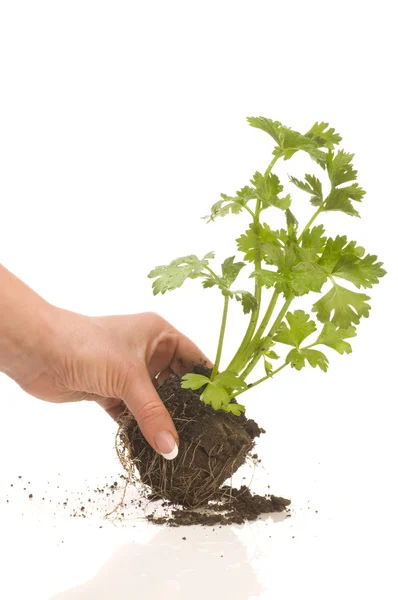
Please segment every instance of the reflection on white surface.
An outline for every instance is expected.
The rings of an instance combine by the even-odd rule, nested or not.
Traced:
[[[91,581],[55,596],[52,600],[124,600],[128,598],[173,600],[195,600],[223,598],[238,600],[261,597],[263,586],[259,583],[254,570],[250,563],[247,550],[231,528],[224,528],[221,536],[217,537],[209,535],[207,540],[203,540],[203,531],[190,531],[185,528],[177,533],[166,529],[159,531],[149,542],[142,544],[133,543],[122,546],[113,555],[100,569],[98,573]],[[170,543],[173,537],[175,543]]]

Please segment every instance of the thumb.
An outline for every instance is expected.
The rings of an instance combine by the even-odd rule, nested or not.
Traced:
[[[143,364],[130,371],[129,378],[122,396],[123,400],[134,416],[142,433],[153,449],[167,459],[170,460],[174,459],[178,453],[178,435],[170,415],[165,406],[158,395],[147,370]]]

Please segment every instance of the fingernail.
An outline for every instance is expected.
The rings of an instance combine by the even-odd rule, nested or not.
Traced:
[[[166,431],[161,431],[154,436],[154,441],[157,448],[160,453],[165,459],[170,460],[174,459],[178,454],[178,446],[173,436],[170,432]]]

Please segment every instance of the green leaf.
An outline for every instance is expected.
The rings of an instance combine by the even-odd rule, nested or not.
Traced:
[[[323,196],[322,185],[319,179],[312,175],[306,174],[305,177],[305,181],[298,180],[298,179],[292,176],[289,177],[290,181],[300,189],[310,194],[311,194],[310,202],[315,206],[320,206],[323,201]]]
[[[313,262],[302,262],[292,268],[290,275],[290,287],[296,296],[304,295],[310,292],[321,292],[322,287],[327,279],[327,272],[319,265]]]
[[[238,290],[233,292],[235,299],[242,303],[243,311],[245,315],[253,311],[257,308],[257,301],[255,297],[249,292],[242,290]]]
[[[248,121],[251,126],[263,130],[273,138],[277,145],[274,151],[274,155],[278,156],[282,155],[286,161],[293,156],[296,152],[300,150],[308,153],[315,161],[324,166],[326,162],[326,153],[320,150],[319,147],[326,145],[318,139],[311,131],[310,135],[303,135],[283,125],[279,121],[275,121],[262,117],[249,117]]]
[[[310,320],[310,316],[302,310],[296,310],[294,313],[288,312],[286,316],[289,326],[287,326],[285,322],[282,322],[277,332],[273,338],[274,341],[293,346],[298,348],[305,339],[314,332],[316,331],[316,325],[314,321]]]
[[[270,173],[266,177],[259,172],[256,172],[251,181],[255,188],[256,197],[261,203],[261,208],[265,209],[273,206],[282,210],[285,210],[289,208],[291,203],[291,197],[288,195],[282,198],[278,195],[284,190],[277,175]]]
[[[318,320],[323,323],[330,321],[338,327],[345,329],[350,327],[353,324],[358,324],[361,317],[368,318],[370,307],[367,301],[370,300],[369,296],[349,290],[338,285],[334,284],[332,288],[318,301],[313,306],[313,310],[317,315]]]
[[[359,217],[359,213],[355,208],[351,200],[360,202],[366,192],[356,184],[352,185],[341,188],[336,188],[332,189],[323,206],[323,211],[340,211],[352,216]]]
[[[286,217],[286,221],[288,229],[292,227],[295,232],[297,229],[299,224],[298,221],[294,215],[288,207],[285,212]]]
[[[357,172],[353,167],[352,161],[355,156],[340,149],[337,153],[329,152],[327,156],[326,165],[327,170],[332,186],[335,187],[347,182],[356,180],[357,176]]]
[[[316,122],[310,130],[306,133],[306,137],[309,137],[315,141],[319,147],[324,147],[333,150],[334,146],[339,144],[342,140],[341,136],[337,133],[336,133],[334,128],[328,128],[329,124],[324,122],[318,123]]]
[[[214,253],[208,253],[201,261],[196,255],[191,255],[179,258],[174,260],[168,265],[159,266],[152,270],[148,275],[149,278],[156,278],[152,285],[154,295],[179,288],[188,278],[196,278],[204,276],[202,272],[203,268],[209,264],[209,259],[214,258]]]
[[[238,417],[242,414],[241,413],[245,411],[245,407],[243,405],[236,403],[231,403],[226,406],[222,406],[222,410],[233,414]]]
[[[262,117],[248,117],[247,120],[251,126],[262,130],[269,134],[273,138],[275,142],[279,145],[280,142],[279,131],[282,125],[279,121],[275,121]]]
[[[327,278],[327,273],[322,267],[315,263],[311,262],[302,262],[292,267],[286,267],[282,266],[282,271],[273,271],[266,269],[262,269],[254,271],[251,276],[256,278],[260,285],[269,288],[273,286],[278,293],[282,293],[286,296],[293,292],[297,296],[304,295],[312,291],[319,293]]]
[[[255,271],[249,276],[256,279],[261,287],[271,288],[277,285],[283,285],[285,281],[284,277],[279,273],[277,271],[273,271],[268,269],[260,269]]]
[[[239,391],[247,389],[247,385],[243,379],[239,377],[237,372],[227,370],[217,375],[214,380],[214,384],[220,385],[225,388],[229,388],[233,391]]]
[[[273,367],[272,363],[268,361],[264,358],[264,368],[267,376],[268,376],[272,375],[273,371]]]
[[[310,229],[306,230],[302,236],[301,246],[301,250],[300,254],[304,262],[309,262],[313,260],[316,256],[322,252],[325,246],[326,242],[326,237],[324,236],[325,230],[323,225],[319,225]]]
[[[264,367],[267,375],[271,375],[273,372],[273,364],[266,359],[276,360],[280,358],[273,350],[269,349],[263,352],[264,360]],[[264,342],[266,341],[264,338]],[[272,344],[274,343],[273,341]]]
[[[346,329],[337,328],[335,324],[331,322],[326,322],[321,333],[316,342],[316,344],[320,344],[325,345],[335,350],[341,354],[347,353],[348,354],[352,352],[352,348],[350,344],[344,340],[357,336],[355,326],[351,326]]]
[[[215,220],[215,218],[225,216],[229,214],[239,214],[249,201],[256,198],[255,190],[248,186],[244,186],[241,190],[237,191],[235,196],[230,196],[225,194],[221,194],[221,200],[218,201],[212,206],[210,215],[203,217],[208,223]]]
[[[261,225],[252,223],[247,231],[236,240],[237,244],[238,250],[244,253],[244,258],[246,261],[253,262],[258,258],[262,258],[266,250],[270,248],[269,244],[281,248],[281,243],[276,232],[270,229],[270,227],[266,224]]]
[[[317,350],[309,349],[296,349],[291,350],[287,356],[286,361],[290,365],[297,370],[301,370],[305,365],[305,361],[309,361],[308,362],[312,368],[319,367],[322,371],[326,372],[328,368],[328,360],[326,356],[321,352]]]
[[[210,381],[210,379],[203,375],[191,373],[183,375],[181,386],[184,389],[188,389],[195,390],[200,389],[203,385],[207,385]]]
[[[323,211],[341,211],[351,216],[359,216],[358,212],[353,206],[352,201],[359,202],[363,199],[365,192],[357,183],[352,183],[343,187],[338,187],[344,184],[355,181],[357,176],[357,172],[353,167],[352,162],[354,155],[341,150],[335,154],[330,151],[327,156],[326,165],[332,188],[330,193],[323,206]]]
[[[230,401],[230,397],[228,393],[225,388],[212,382],[209,382],[204,391],[201,395],[201,399],[206,405],[210,405],[216,410],[220,410],[223,406],[227,406]]]
[[[343,255],[336,264],[333,273],[333,277],[339,277],[352,282],[357,288],[369,288],[378,283],[379,283],[379,278],[384,276],[387,272],[382,268],[383,262],[377,262],[377,256],[367,254],[363,259],[353,256]]]
[[[378,283],[380,278],[384,276],[387,272],[382,268],[383,262],[377,262],[377,257],[369,254],[363,257],[365,250],[361,247],[357,246],[355,241],[347,242],[347,236],[336,236],[338,237],[328,239],[322,254],[319,260],[319,265],[323,267],[331,276],[347,280],[354,284],[357,288],[369,288]]]
[[[225,283],[227,287],[230,287],[234,282],[239,274],[241,270],[246,264],[243,262],[234,262],[235,257],[233,256],[226,259],[222,265],[222,276]]]

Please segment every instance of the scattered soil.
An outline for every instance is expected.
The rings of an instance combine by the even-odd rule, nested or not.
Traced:
[[[220,486],[246,461],[254,447],[254,441],[264,430],[243,414],[239,417],[220,411],[215,411],[200,401],[201,389],[195,391],[182,389],[180,376],[171,375],[157,390],[172,417],[179,435],[179,455],[172,461],[167,461],[153,450],[143,437],[133,416],[125,413],[121,418],[117,441],[117,450],[122,464],[131,478],[136,468],[142,482],[150,487],[152,499],[165,499],[175,506],[170,517],[147,517],[153,522],[176,526],[181,525],[202,524],[206,525],[238,523],[256,519],[260,514],[282,511],[290,504],[289,500],[272,496],[252,495],[249,489],[245,486],[238,490]],[[192,372],[208,375],[211,370],[200,364]]]
[[[166,524],[172,527],[196,525],[203,525],[212,526],[219,525],[242,524],[248,521],[254,521],[263,514],[285,511],[290,502],[290,500],[274,496],[263,496],[252,494],[246,486],[242,486],[239,490],[223,487],[220,491],[220,496],[218,501],[214,501],[201,509],[192,510],[175,508],[170,517],[157,517],[153,515],[149,516],[148,520],[157,524]]]

